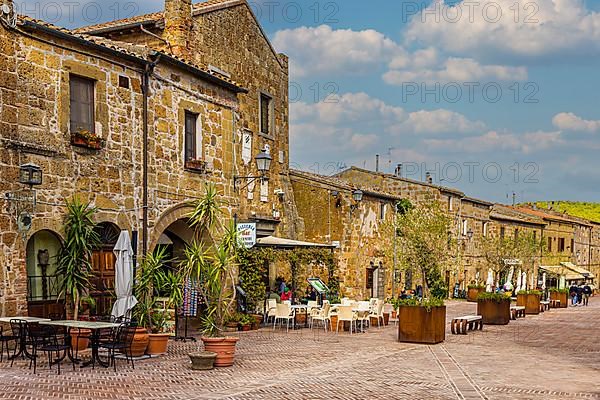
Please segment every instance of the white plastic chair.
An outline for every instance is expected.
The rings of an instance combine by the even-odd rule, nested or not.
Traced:
[[[341,303],[340,304],[344,306],[349,305],[351,301],[349,298],[345,297],[341,299]]]
[[[267,305],[266,303],[264,312],[265,318],[265,322],[268,322],[270,318],[275,317],[276,313],[277,305],[277,303],[275,299],[267,299]]]
[[[325,332],[327,332],[327,322],[331,327],[330,311],[331,307],[329,303],[326,303],[319,311],[316,315],[312,316],[310,324],[310,328],[312,331],[314,321],[322,321],[324,326]]]
[[[339,326],[340,322],[344,322],[349,321],[350,323],[350,334],[352,334],[352,328],[353,322],[356,326],[357,317],[355,312],[353,311],[352,306],[339,306],[338,309],[338,316],[336,328],[336,333],[340,334],[339,333]]]
[[[385,304],[384,307],[383,313],[388,313],[389,315],[389,321],[395,322],[394,323],[396,326],[398,322],[398,318],[392,318],[392,314],[395,310],[393,305],[388,303],[389,304]]]
[[[273,330],[275,330],[277,320],[283,321],[284,319],[286,322],[287,327],[286,332],[290,330],[289,329],[290,321],[294,322],[295,317],[295,313],[289,304],[283,303],[281,304],[277,304],[276,313],[274,319]]]
[[[367,325],[368,325],[370,321],[370,305],[368,301],[359,301],[357,307],[357,322],[361,321],[361,330],[364,331],[364,324],[366,321]]]
[[[374,317],[372,318],[376,318],[378,323],[378,327],[381,328],[381,326],[384,322],[383,312],[384,302],[382,301],[377,304],[375,311],[370,312],[369,318]]]

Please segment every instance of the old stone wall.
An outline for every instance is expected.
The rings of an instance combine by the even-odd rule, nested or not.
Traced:
[[[77,196],[98,208],[97,222],[110,221],[122,229],[141,231],[143,135],[141,73],[139,67],[114,56],[99,53],[67,41],[52,45],[0,28],[0,46],[4,56],[0,62],[0,141],[0,192],[5,193],[24,189],[18,182],[18,165],[30,162],[40,165],[44,174],[43,184],[36,189],[37,200],[32,229],[23,236],[18,233],[10,203],[3,201],[0,217],[0,261],[3,285],[0,289],[0,316],[26,313],[27,273],[25,267],[25,251],[27,240],[36,232],[45,228],[63,236],[64,200]],[[233,144],[235,117],[238,107],[236,95],[168,65],[161,64],[151,79],[149,106],[149,239],[155,242],[165,227],[159,222],[170,218],[169,211],[179,219],[186,215],[177,207],[200,196],[205,182],[214,182],[228,204],[234,204],[233,179]],[[71,146],[69,127],[70,104],[69,78],[71,74],[95,79],[95,109],[96,133],[107,141],[100,151]],[[207,162],[207,171],[203,173],[185,170],[184,163],[183,138],[185,109],[199,114],[202,146],[201,158]],[[118,79],[129,81],[129,88],[121,87]]]

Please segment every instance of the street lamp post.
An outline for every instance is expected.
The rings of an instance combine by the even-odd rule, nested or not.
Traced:
[[[237,191],[245,188],[251,183],[259,179],[262,181],[268,180],[267,173],[269,172],[272,161],[272,156],[264,150],[255,157],[257,169],[261,175],[255,176],[234,176],[234,190]],[[238,182],[242,180],[249,180],[242,188],[238,187]]]

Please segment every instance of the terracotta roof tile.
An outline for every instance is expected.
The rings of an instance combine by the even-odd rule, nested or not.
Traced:
[[[163,22],[164,18],[164,11],[151,13],[113,21],[82,27],[77,29],[76,32],[83,33],[99,33],[103,31],[131,25],[148,24],[158,24]],[[245,0],[209,0],[199,3],[193,4],[193,12],[198,13],[210,11],[214,9],[220,9],[224,7],[237,5],[245,2]]]

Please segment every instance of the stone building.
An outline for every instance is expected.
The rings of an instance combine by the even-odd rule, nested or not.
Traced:
[[[185,21],[189,0],[166,1],[166,8],[173,8],[161,29],[170,45],[135,44],[68,30],[23,16],[3,15],[0,30],[0,141],[0,191],[12,198],[3,202],[0,217],[0,260],[3,284],[0,288],[0,315],[64,313],[58,302],[54,258],[61,245],[65,200],[76,196],[98,208],[96,216],[104,246],[93,253],[94,280],[98,315],[109,312],[114,274],[114,257],[112,251],[120,230],[129,230],[137,244],[138,255],[160,244],[167,245],[175,258],[193,235],[185,223],[190,201],[200,197],[205,183],[214,183],[227,206],[227,215],[258,222],[261,234],[293,237],[298,221],[288,174],[287,59],[275,53],[244,2],[210,2],[199,18],[194,5],[194,26]],[[33,192],[19,183],[19,166],[32,163],[42,168],[44,182],[35,189],[35,209],[29,200]],[[268,185],[259,180],[240,190],[249,180],[236,177],[259,176],[253,158],[263,149],[273,156]],[[16,223],[21,211],[33,217],[30,230]],[[245,40],[231,48],[235,30]],[[261,112],[260,91],[272,96],[262,102],[265,112]],[[202,59],[199,54],[212,54],[213,59]]]
[[[393,244],[393,221],[396,203],[402,198],[378,190],[374,190],[368,185],[363,184],[359,186],[348,183],[341,179],[292,170],[290,175],[299,214],[304,219],[305,227],[304,235],[307,240],[333,244],[337,247],[340,294],[347,297],[363,299],[373,297],[385,298],[391,295],[394,264],[392,248]],[[362,193],[362,197],[356,197],[357,189]],[[395,283],[401,284],[397,276]]]
[[[258,22],[247,1],[243,0],[211,0],[191,5],[191,0],[165,0],[165,11],[78,29],[77,32],[141,45],[159,51],[166,50],[172,52],[177,57],[205,67],[216,75],[232,78],[248,91],[239,97],[238,122],[235,128],[242,133],[233,139],[241,148],[241,152],[236,153],[235,174],[242,176],[256,175],[253,158],[265,148],[273,157],[270,180],[262,182],[244,182],[239,186],[249,185],[242,189],[238,213],[239,221],[257,221],[260,230],[267,234],[275,233],[281,236],[294,239],[302,228],[296,210],[288,174],[289,162],[288,57],[276,52]]]

